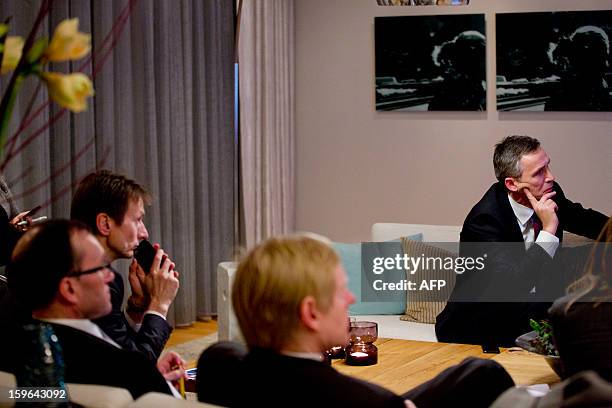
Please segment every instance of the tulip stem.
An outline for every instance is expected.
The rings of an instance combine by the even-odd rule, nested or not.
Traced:
[[[29,116],[32,109],[35,101],[37,97],[42,86],[42,80],[39,80],[35,90],[32,95],[28,104],[25,112],[22,118],[26,118]],[[17,139],[16,137],[13,137],[8,140],[1,141],[6,144],[2,145],[6,149],[8,149],[5,156],[10,157],[13,152]],[[24,130],[27,126],[25,120],[22,121],[16,133],[18,134]]]
[[[16,99],[23,82],[24,76],[20,74],[15,76],[9,87],[7,90],[8,98],[5,96],[2,101],[2,107],[0,121],[0,154],[1,154],[8,135],[9,124]]]
[[[7,136],[8,128],[15,99],[17,94],[15,90],[18,91],[24,78],[22,72],[27,64],[27,55],[34,41],[34,37],[38,31],[54,0],[43,0],[40,7],[36,20],[26,40],[22,50],[22,56],[10,80],[0,105],[0,158],[2,155]],[[20,86],[15,86],[18,81]]]

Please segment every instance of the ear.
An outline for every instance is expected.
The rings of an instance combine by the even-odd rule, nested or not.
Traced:
[[[306,296],[301,302],[299,308],[299,316],[300,320],[305,327],[310,330],[314,331],[318,331],[320,328],[320,313],[318,309],[316,304],[316,300],[311,296]]]
[[[62,302],[65,303],[73,304],[77,303],[78,294],[78,289],[75,282],[71,279],[65,276],[60,282],[58,288],[58,294]]]
[[[96,226],[99,234],[103,236],[108,236],[110,233],[112,220],[108,214],[104,213],[99,213],[96,217]]]
[[[519,190],[519,186],[517,182],[514,178],[510,177],[506,177],[504,180],[504,182],[506,189],[512,192],[516,192]]]

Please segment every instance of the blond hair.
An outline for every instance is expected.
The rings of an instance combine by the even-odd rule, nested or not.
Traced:
[[[334,269],[339,265],[339,258],[332,248],[317,240],[302,236],[273,238],[262,243],[252,250],[239,264],[232,289],[232,303],[242,332],[249,347],[267,348],[278,351],[290,341],[299,323],[299,310],[302,300],[308,296],[313,296],[320,311],[326,312],[331,305],[335,287]]]

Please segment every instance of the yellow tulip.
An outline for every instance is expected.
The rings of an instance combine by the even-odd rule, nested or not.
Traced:
[[[7,37],[5,41],[2,62],[0,70],[0,74],[4,74],[9,72],[15,69],[18,63],[21,58],[24,42],[23,38],[19,37],[12,37]]]
[[[79,59],[88,54],[91,48],[91,36],[78,31],[78,18],[63,20],[56,28],[50,43],[44,53],[45,58],[50,61],[57,62]]]
[[[87,106],[86,98],[94,94],[92,82],[86,75],[81,73],[63,74],[48,72],[42,73],[42,78],[47,85],[50,97],[61,106],[75,112],[80,112],[86,110]]]

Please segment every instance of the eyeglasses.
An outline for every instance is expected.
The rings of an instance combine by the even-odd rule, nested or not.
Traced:
[[[114,269],[112,268],[110,263],[108,263],[104,265],[82,271],[76,271],[71,273],[66,276],[71,277],[78,277],[83,275],[95,273],[102,270],[107,269],[108,269],[114,272]]]

